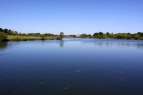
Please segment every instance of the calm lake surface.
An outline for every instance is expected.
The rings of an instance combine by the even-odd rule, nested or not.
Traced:
[[[0,95],[143,95],[143,41],[139,40],[122,40],[100,39],[81,39],[78,38],[74,39],[63,39],[63,41],[58,41],[54,40],[48,41],[31,41],[9,42],[0,42]]]

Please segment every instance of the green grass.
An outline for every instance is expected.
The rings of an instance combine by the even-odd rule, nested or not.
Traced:
[[[8,35],[7,38],[9,41],[25,41],[38,40],[56,40],[56,38],[52,37],[39,37],[41,36],[36,37],[24,36],[20,36],[12,35]]]

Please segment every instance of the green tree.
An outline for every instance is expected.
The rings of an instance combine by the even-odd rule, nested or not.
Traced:
[[[85,34],[81,34],[80,37],[82,38],[86,38],[88,35],[84,33]]]
[[[7,35],[5,33],[1,32],[0,33],[0,41],[6,41],[7,39]]]
[[[4,29],[4,31],[3,29],[4,33],[8,33],[8,29]]]
[[[63,36],[64,38],[64,33],[62,32],[61,31],[59,37],[58,35],[56,39],[58,40],[62,40]]]
[[[62,32],[60,32],[60,38],[63,38],[64,37],[64,33]]]
[[[0,28],[0,32],[3,32],[3,30],[4,29]]]
[[[137,35],[134,35],[134,39],[138,40],[140,38],[139,35],[135,34]]]

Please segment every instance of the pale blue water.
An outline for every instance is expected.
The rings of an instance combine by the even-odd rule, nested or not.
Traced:
[[[49,41],[31,41],[9,42],[0,42],[0,95],[143,95],[143,40],[121,40],[99,39],[82,39],[76,38],[78,39],[63,39],[63,41],[57,41],[53,40]]]

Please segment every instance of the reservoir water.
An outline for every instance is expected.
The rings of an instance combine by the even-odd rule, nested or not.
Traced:
[[[124,40],[102,39],[82,39],[78,38],[72,39],[66,39],[66,38],[61,41],[54,40],[42,41],[31,41],[9,42],[0,42],[0,95],[143,95],[143,40]]]

